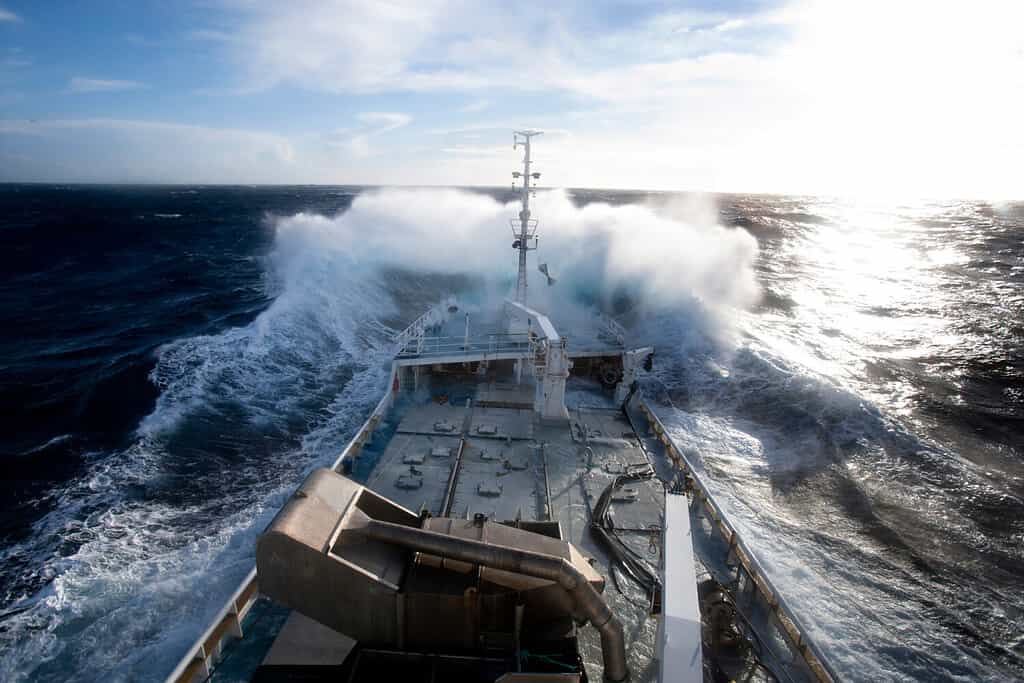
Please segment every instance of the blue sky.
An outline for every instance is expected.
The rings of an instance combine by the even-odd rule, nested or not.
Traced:
[[[0,1],[0,181],[448,184],[502,185],[517,157],[510,148],[512,127],[545,129],[537,152],[547,180],[555,185],[690,190],[1020,197],[1024,192],[1016,164],[1024,151],[1024,44],[1020,3],[746,2],[684,4],[656,2],[481,3],[460,1],[378,2],[32,2]]]

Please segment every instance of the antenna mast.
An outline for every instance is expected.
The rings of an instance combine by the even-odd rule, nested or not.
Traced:
[[[514,150],[520,146],[524,147],[523,172],[513,172],[513,188],[515,188],[515,180],[521,178],[523,183],[520,189],[522,208],[519,214],[518,224],[514,218],[510,221],[515,239],[512,247],[518,250],[518,272],[515,301],[525,304],[527,295],[527,273],[526,266],[527,252],[537,248],[537,219],[530,219],[529,198],[535,184],[530,182],[539,179],[541,173],[535,172],[531,173],[531,137],[542,134],[540,130],[514,131]]]

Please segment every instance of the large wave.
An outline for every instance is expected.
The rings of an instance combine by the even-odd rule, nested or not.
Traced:
[[[607,299],[623,289],[648,305],[671,306],[697,298],[711,309],[745,307],[754,302],[759,294],[754,268],[758,244],[747,231],[720,226],[711,199],[669,200],[655,203],[614,205],[598,201],[577,207],[564,190],[538,192],[534,200],[534,214],[543,218],[537,262],[546,262],[560,284],[551,290],[535,286],[532,298],[556,305],[558,300],[588,294]],[[515,271],[509,218],[518,214],[518,203],[504,204],[485,194],[456,190],[387,189],[359,194],[348,210],[334,217],[303,213],[281,221],[277,229],[287,237],[282,253],[288,258],[292,253],[307,254],[307,246],[346,254],[358,270],[384,263],[421,272],[474,274],[491,283],[506,282]]]
[[[1019,524],[1006,515],[1024,505],[1004,479],[919,433],[842,363],[859,365],[866,351],[838,345],[837,336],[859,331],[884,338],[894,323],[885,317],[869,327],[845,301],[856,297],[876,306],[878,234],[861,235],[856,262],[873,266],[861,274],[839,268],[850,251],[843,241],[807,245],[801,236],[829,232],[828,212],[793,199],[755,198],[740,203],[741,224],[774,226],[760,240],[779,244],[758,263],[758,245],[747,232],[721,227],[716,206],[705,199],[575,204],[568,192],[538,192],[534,207],[542,220],[539,262],[546,262],[560,282],[549,289],[532,279],[531,301],[550,308],[595,303],[614,310],[622,294],[633,303],[635,337],[658,347],[655,379],[649,387],[674,435],[707,474],[720,502],[843,674],[879,680],[905,678],[992,678],[1024,668],[1009,650],[1020,649]],[[263,264],[270,305],[249,324],[167,343],[158,350],[150,376],[160,395],[125,449],[87,455],[84,474],[49,491],[39,505],[48,509],[27,538],[0,549],[4,575],[25,588],[0,614],[0,680],[88,679],[157,680],[165,676],[251,566],[255,538],[307,470],[332,460],[385,388],[389,334],[448,293],[502,297],[512,285],[514,262],[508,219],[519,207],[473,191],[392,189],[361,193],[343,213],[301,213],[268,219],[275,241]],[[896,278],[890,289],[912,300],[928,296],[932,281]],[[767,309],[736,316],[758,296],[758,275],[770,293]],[[814,271],[804,260],[807,253],[828,256],[828,267]],[[909,251],[893,270],[905,271],[917,258]],[[795,224],[824,227],[790,232]]]
[[[82,679],[133,680],[163,678],[251,565],[255,538],[307,470],[331,461],[376,400],[386,380],[390,335],[427,304],[459,289],[504,295],[515,271],[508,220],[518,209],[481,194],[452,190],[379,190],[358,195],[348,210],[332,216],[304,213],[269,220],[275,232],[274,247],[265,260],[265,284],[273,302],[248,325],[174,341],[159,348],[149,380],[160,389],[154,410],[143,419],[127,449],[90,455],[85,474],[47,493],[52,511],[35,523],[29,537],[0,551],[0,562],[24,574],[24,586],[44,585],[12,600],[0,624],[0,679],[63,680],[70,672]],[[533,298],[556,306],[558,297],[600,299],[616,289],[629,289],[636,300],[664,307],[697,297],[709,311],[746,304],[757,294],[752,268],[757,246],[746,233],[717,226],[713,213],[693,207],[592,204],[577,208],[565,192],[541,192],[536,197],[537,213],[544,217],[542,258],[561,281],[553,288],[534,287]]]
[[[0,628],[0,680],[64,680],[71,671],[77,679],[157,680],[165,676],[251,566],[255,538],[307,469],[330,462],[375,401],[386,377],[388,327],[380,322],[397,310],[383,283],[355,271],[350,258],[281,229],[267,262],[267,285],[275,299],[252,323],[215,334],[181,339],[160,347],[150,379],[161,390],[154,410],[141,422],[131,446],[116,452],[91,454],[86,474],[49,493],[54,510],[35,523],[29,538],[1,550],[0,562],[25,573],[25,586],[44,580],[45,586],[12,602]]]
[[[930,434],[910,407],[915,387],[877,380],[860,368],[888,363],[915,380],[913,358],[919,330],[907,324],[925,319],[919,343],[930,350],[944,341],[930,330],[949,320],[946,297],[963,304],[969,273],[946,277],[915,249],[927,252],[933,240],[942,250],[956,250],[956,236],[905,228],[891,212],[875,216],[867,229],[822,200],[825,209],[839,214],[835,224],[807,229],[773,211],[782,202],[772,199],[763,220],[782,226],[762,241],[761,280],[798,310],[763,310],[738,316],[736,324],[743,342],[737,347],[664,344],[695,332],[674,315],[644,320],[645,334],[659,342],[659,362],[649,390],[662,402],[661,414],[677,442],[704,473],[718,501],[841,674],[867,680],[1001,680],[1024,671],[1018,616],[1024,606],[1019,577],[1024,568],[1019,521],[1023,505],[1013,450],[999,447],[1000,458],[986,457],[980,430],[963,439],[952,419]],[[931,371],[919,377],[934,392],[946,378]],[[891,311],[864,313],[886,299],[892,299]],[[955,364],[961,352],[952,348],[941,361]],[[968,308],[964,313],[977,321],[983,311]]]
[[[753,340],[724,360],[721,356],[660,357],[659,381],[648,389],[663,404],[659,411],[675,441],[702,472],[726,514],[767,569],[768,574],[840,672],[870,680],[961,678],[965,680],[1001,680],[1022,663],[1012,650],[1020,645],[1007,629],[1006,618],[1024,605],[1021,594],[1010,591],[1021,563],[1019,547],[1012,537],[991,534],[982,521],[987,511],[1022,504],[947,448],[923,440],[873,405]]]

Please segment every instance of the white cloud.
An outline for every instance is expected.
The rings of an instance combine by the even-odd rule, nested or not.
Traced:
[[[565,21],[550,11],[519,10],[515,5],[488,6],[466,0],[429,0],[414,2],[367,3],[361,2],[304,3],[301,8],[276,4],[250,5],[239,19],[236,44],[230,50],[244,81],[242,89],[258,90],[285,84],[338,93],[461,91],[507,87],[538,90],[550,83],[548,75],[565,71],[563,49],[579,41],[562,26]]]
[[[10,11],[0,7],[0,22],[20,22],[20,17],[14,13]]]
[[[622,98],[616,90],[590,87],[590,83],[632,68],[647,69],[650,74],[673,73],[665,84],[651,79],[632,83],[632,91],[646,85],[651,92],[684,79],[700,77],[701,64],[687,65],[684,58],[749,49],[752,40],[741,30],[779,24],[783,15],[768,12],[741,18],[728,13],[691,10],[665,12],[592,35],[577,27],[588,23],[593,10],[585,3],[567,3],[553,9],[520,8],[516,5],[488,5],[460,0],[432,0],[425,2],[382,3],[338,2],[304,3],[300,11],[289,5],[253,5],[240,17],[232,53],[241,68],[244,82],[238,89],[249,92],[287,83],[324,91],[344,93],[463,91],[506,89],[535,91],[554,90],[613,100]],[[472,114],[491,105],[486,98],[479,98],[459,111]]]
[[[353,155],[357,157],[369,157],[373,152],[370,145],[371,138],[375,138],[394,130],[409,125],[412,121],[412,117],[404,113],[386,112],[363,112],[356,117],[362,125],[360,131],[349,139],[348,146]]]
[[[509,146],[483,145],[474,145],[462,144],[442,148],[440,151],[446,154],[476,156],[493,157],[497,159],[501,159],[507,162],[511,160],[509,156]]]
[[[713,30],[721,32],[735,30],[743,27],[747,25],[747,21],[743,19],[729,19],[714,26]]]
[[[227,46],[242,69],[242,91],[287,84],[337,93],[432,92],[482,93],[454,114],[464,116],[499,107],[522,90],[574,99],[574,113],[557,104],[533,118],[574,132],[571,146],[547,138],[541,148],[559,144],[555,158],[567,183],[577,185],[768,191],[876,191],[891,186],[924,193],[1007,192],[1013,176],[1008,150],[1020,150],[1024,59],[1014,27],[1024,24],[1021,4],[1003,3],[862,2],[850,5],[808,0],[752,13],[674,9],[595,30],[587,4],[560,6],[557,11],[508,5],[490,6],[458,0],[413,3],[316,3],[302,6],[253,5],[239,17],[238,40]],[[493,149],[500,133],[478,130],[480,141],[472,146],[451,132],[439,146],[465,162],[451,168],[454,183],[481,172],[486,156],[468,149]],[[387,143],[369,131],[356,131],[349,139],[352,153],[366,157]],[[614,150],[615,165],[597,162],[608,148]]]
[[[468,113],[479,113],[489,108],[492,104],[491,100],[487,99],[476,99],[464,105],[458,109],[459,113],[467,114]]]
[[[236,40],[236,36],[224,31],[213,29],[197,29],[187,33],[186,36],[189,40],[217,42],[230,42]]]
[[[375,127],[373,132],[378,133],[384,132],[408,125],[412,121],[412,117],[404,113],[386,112],[365,112],[358,115],[358,119],[362,122]]]
[[[81,93],[109,92],[126,90],[139,89],[147,87],[143,83],[127,80],[99,79],[81,77],[74,77],[70,79],[69,88],[72,92]]]
[[[173,182],[206,183],[227,182],[260,183],[280,182],[295,159],[295,151],[290,141],[280,136],[257,131],[188,125],[166,122],[119,119],[65,119],[48,121],[0,120],[0,136],[5,136],[4,147],[12,151],[26,144],[34,163],[18,168],[3,168],[7,180],[45,180],[98,182]],[[97,144],[103,147],[103,162],[98,164],[92,153]]]
[[[515,157],[507,147],[510,129],[527,126],[549,130],[537,149],[546,180],[570,186],[696,190],[846,193],[890,191],[942,195],[1020,195],[1014,161],[1024,155],[1024,51],[1016,28],[1024,24],[1024,4],[987,2],[864,2],[846,5],[808,0],[751,13],[704,10],[629,11],[621,20],[595,19],[588,3],[560,5],[557,10],[511,4],[488,6],[466,0],[436,0],[414,3],[339,2],[292,5],[231,2],[230,34],[204,28],[189,35],[234,60],[234,78],[202,92],[254,96],[283,85],[291,98],[323,92],[366,110],[339,130],[292,133],[297,164],[277,163],[280,182],[501,183]],[[79,78],[77,92],[142,86],[130,82]],[[390,112],[398,100],[407,113]]]
[[[295,83],[303,86],[332,91],[377,91],[403,77],[408,59],[436,35],[442,23],[441,3],[428,0],[414,3],[380,3],[354,2],[283,4],[269,3],[255,5],[238,28],[235,58],[242,69],[248,86],[265,89],[281,83]]]

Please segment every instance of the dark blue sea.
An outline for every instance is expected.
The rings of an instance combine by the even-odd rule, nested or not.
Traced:
[[[442,296],[503,293],[515,275],[506,192],[382,189],[347,187],[167,187],[0,185],[0,680],[162,680],[253,564],[255,538],[306,472],[333,460],[385,389],[392,335]],[[644,390],[661,404],[673,434],[706,473],[730,516],[842,676],[849,680],[1004,680],[1024,678],[1024,204],[971,201],[874,202],[812,197],[577,191],[538,193],[542,256],[561,277],[551,291],[576,306],[601,306],[659,351]]]

